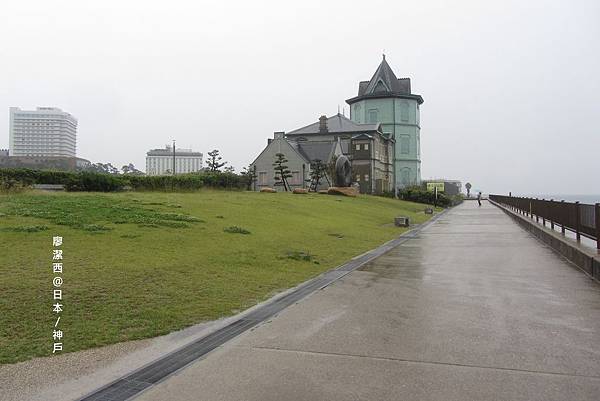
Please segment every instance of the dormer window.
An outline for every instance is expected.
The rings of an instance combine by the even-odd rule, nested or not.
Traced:
[[[388,92],[388,90],[384,83],[380,79],[373,90],[373,93],[381,93]]]

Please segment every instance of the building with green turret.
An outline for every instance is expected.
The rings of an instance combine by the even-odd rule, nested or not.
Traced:
[[[350,106],[350,120],[360,124],[366,124],[381,123],[382,131],[386,137],[395,139],[394,156],[394,168],[395,185],[396,189],[411,185],[421,183],[420,122],[420,106],[423,102],[423,98],[411,92],[410,78],[402,78],[398,79],[384,57],[371,80],[359,82],[358,96],[345,100]]]

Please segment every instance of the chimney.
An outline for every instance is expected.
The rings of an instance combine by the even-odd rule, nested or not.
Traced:
[[[283,139],[285,135],[285,132],[281,131],[279,132],[274,132],[274,139]]]
[[[325,115],[321,115],[319,119],[319,133],[328,133],[327,121],[327,117]]]

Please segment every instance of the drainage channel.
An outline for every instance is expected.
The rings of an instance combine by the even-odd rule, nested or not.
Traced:
[[[79,399],[78,401],[124,401],[138,394],[193,362],[242,333],[252,328],[315,291],[326,287],[337,280],[412,238],[416,237],[419,232],[443,215],[445,211],[431,219],[426,223],[371,251],[357,257],[342,265],[300,285],[293,291],[258,308],[226,326],[179,349],[174,351]]]

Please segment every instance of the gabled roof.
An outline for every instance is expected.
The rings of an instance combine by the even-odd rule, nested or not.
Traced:
[[[257,161],[270,147],[279,145],[280,147],[282,143],[291,148],[293,152],[297,154],[299,158],[303,159],[303,162],[310,163],[310,160],[299,150],[297,142],[289,140],[283,137],[284,138],[276,138],[268,142],[267,146],[263,149],[250,165],[250,166],[254,165]],[[285,154],[283,150],[280,151]]]
[[[370,124],[359,124],[352,121],[343,115],[338,113],[339,114],[327,118],[327,134],[360,132],[375,131],[379,130],[380,123]],[[324,134],[319,130],[320,126],[319,120],[314,123],[287,133],[285,136],[296,135]]]
[[[299,152],[305,156],[305,158],[311,162],[318,159],[326,163],[330,160],[335,148],[336,142],[314,142],[304,141],[302,142],[296,142],[298,147]]]

